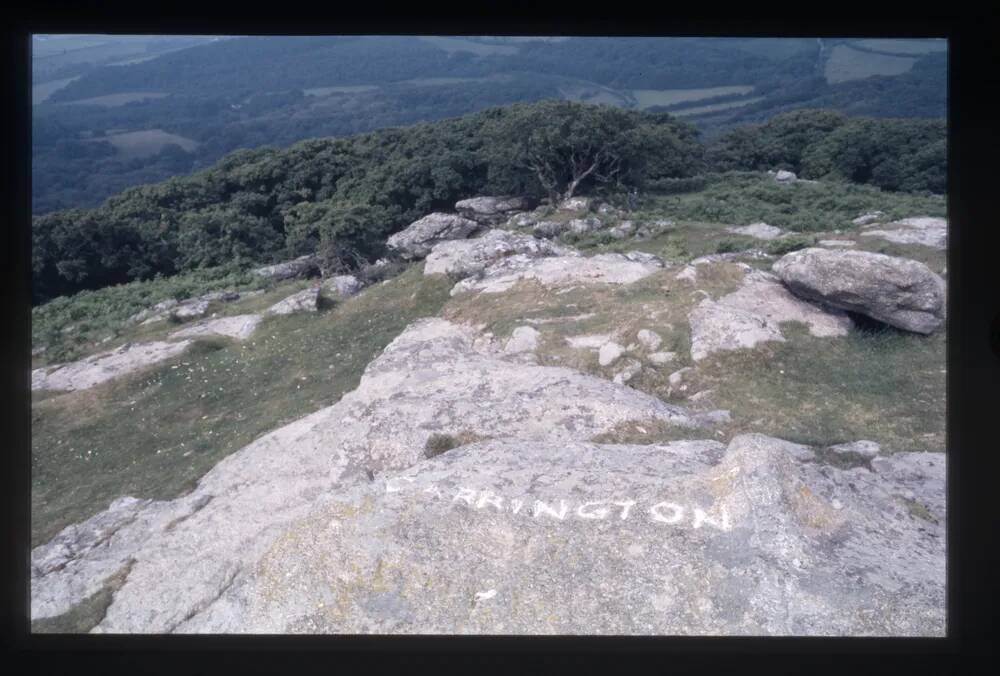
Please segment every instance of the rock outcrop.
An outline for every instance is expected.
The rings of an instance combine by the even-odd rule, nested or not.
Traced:
[[[238,340],[245,340],[253,334],[264,316],[257,314],[249,314],[225,317],[198,322],[170,334],[170,339],[191,338],[202,336],[220,336],[232,338]]]
[[[525,234],[498,229],[494,229],[475,239],[446,241],[435,245],[425,260],[424,275],[445,274],[457,280],[482,273],[492,263],[513,255],[520,255],[530,258],[538,258],[550,256],[577,256],[577,252],[573,249]]]
[[[778,170],[774,175],[775,181],[781,184],[786,184],[795,182],[797,178],[796,174],[793,172],[785,170]]]
[[[79,361],[32,370],[32,390],[74,391],[87,389],[104,382],[139,370],[174,357],[185,351],[190,345],[192,341],[185,340],[178,342],[170,342],[160,341],[134,344],[128,343],[110,351],[93,355]]]
[[[446,240],[465,239],[480,228],[480,223],[454,214],[432,213],[416,221],[406,228],[388,238],[387,245],[390,249],[397,250],[404,259],[420,259],[428,255],[435,244]]]
[[[275,281],[307,277],[319,273],[319,261],[315,255],[305,255],[293,260],[259,268],[253,270],[253,274]]]
[[[494,225],[505,221],[512,216],[514,212],[523,211],[529,207],[526,199],[519,197],[511,197],[482,196],[459,201],[455,205],[456,210],[464,217],[485,225]]]
[[[947,249],[947,220],[942,218],[924,217],[912,217],[889,223],[880,224],[880,229],[863,231],[860,236],[875,237],[902,244],[918,244],[941,250]]]
[[[50,592],[86,593],[83,577],[128,572],[97,632],[256,633],[601,634],[884,636],[944,636],[945,624],[944,458],[937,453],[900,453],[845,470],[819,463],[809,448],[760,435],[739,435],[728,444],[697,440],[648,445],[620,445],[499,438],[462,446],[407,468],[329,490],[350,464],[329,445],[304,442],[330,423],[321,412],[226,461],[190,495],[169,504],[127,500],[33,552],[33,615],[61,606]],[[273,452],[294,439],[313,454]],[[266,488],[285,487],[280,504]]]
[[[289,535],[288,526],[354,483],[368,481],[365,470],[381,473],[407,468],[422,459],[430,436],[443,434],[536,441],[555,448],[606,433],[628,422],[650,421],[695,430],[699,421],[684,409],[604,380],[567,369],[523,364],[506,357],[502,350],[478,344],[476,331],[437,318],[418,321],[400,335],[368,366],[358,388],[333,405],[266,435],[216,465],[190,494],[169,502],[115,502],[111,512],[65,530],[51,542],[33,550],[32,618],[58,615],[101,588],[107,578],[130,565],[129,572],[98,630],[132,632],[253,631],[253,623],[228,601],[227,591],[255,583],[255,573],[268,551]],[[278,593],[296,594],[293,586]],[[100,539],[100,548],[85,544]]]
[[[630,284],[662,269],[663,264],[655,257],[648,259],[646,255],[632,256],[641,260],[632,260],[628,256],[633,254],[617,254],[612,253],[589,256],[561,256],[534,258],[524,255],[509,256],[485,268],[481,274],[459,281],[452,290],[452,295],[476,291],[486,293],[502,293],[521,280],[533,280],[545,286],[558,286],[576,284]]]
[[[327,278],[322,284],[322,289],[336,299],[345,299],[353,296],[362,290],[363,286],[362,282],[356,277],[352,275],[340,275]]]
[[[786,234],[783,229],[761,222],[748,225],[736,227],[734,226],[726,228],[727,232],[744,236],[752,237],[764,240],[772,240]]]
[[[318,308],[318,300],[320,291],[320,287],[310,287],[289,296],[276,303],[265,311],[264,315],[284,315],[301,312],[316,312]]]
[[[717,300],[706,298],[690,312],[689,319],[691,330],[691,358],[698,361],[717,351],[751,348],[765,341],[785,342],[780,326],[782,322],[794,321],[806,324],[811,334],[817,336],[846,336],[852,322],[844,313],[837,310],[828,311],[796,297],[785,288],[776,276],[762,271],[753,271],[745,276],[740,289]]]
[[[932,333],[942,325],[945,309],[945,281],[919,261],[861,251],[806,248],[786,255],[774,264],[773,270],[793,293],[803,298],[843,310],[858,312],[901,329],[926,334]]]

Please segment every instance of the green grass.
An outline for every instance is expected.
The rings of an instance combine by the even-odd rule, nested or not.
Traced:
[[[637,107],[643,109],[655,106],[667,106],[681,103],[697,101],[722,96],[736,94],[747,94],[755,88],[751,85],[738,85],[696,89],[637,90],[630,91],[637,102]]]
[[[109,336],[115,339],[128,333],[125,324],[127,317],[168,298],[186,299],[214,291],[232,288],[247,290],[275,288],[274,284],[247,271],[235,272],[215,267],[165,278],[134,282],[60,297],[32,309],[32,346],[46,346],[46,351],[34,361],[33,366],[72,360],[93,352],[113,347],[115,343],[100,344],[97,342]],[[74,327],[71,332],[64,333],[63,328]]]
[[[304,314],[270,318],[261,324],[253,338],[245,343],[200,340],[196,348],[143,374],[111,381],[85,391],[34,399],[32,410],[32,546],[46,542],[62,528],[92,516],[121,495],[168,500],[190,490],[201,476],[226,456],[265,433],[338,401],[343,394],[355,388],[365,367],[407,324],[420,317],[435,315],[447,299],[451,284],[440,277],[422,277],[422,266],[416,266],[385,285],[379,284],[319,315]]]
[[[634,220],[652,220],[664,218],[686,221],[743,225],[759,221],[798,232],[816,232],[840,229],[857,230],[850,220],[867,211],[880,209],[893,219],[919,215],[946,217],[946,201],[942,198],[906,193],[882,191],[875,187],[830,181],[779,185],[767,173],[751,172],[730,172],[709,176],[705,188],[678,195],[648,194],[642,201],[641,207],[633,216]]]
[[[855,329],[845,338],[819,338],[811,336],[802,325],[788,323],[783,327],[786,343],[765,343],[752,350],[717,353],[700,363],[691,391],[714,389],[713,400],[716,406],[731,410],[736,426],[733,431],[754,431],[809,445],[826,446],[865,438],[880,443],[885,451],[943,451],[945,447],[945,337],[943,333],[924,336],[888,329],[872,332]]]

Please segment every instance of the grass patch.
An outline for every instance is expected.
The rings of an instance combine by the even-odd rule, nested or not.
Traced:
[[[797,232],[819,232],[840,229],[854,232],[858,229],[850,222],[861,213],[877,209],[885,212],[890,219],[921,215],[946,217],[946,202],[944,198],[907,193],[883,191],[871,186],[829,181],[814,184],[802,182],[786,185],[777,184],[770,175],[760,172],[728,172],[720,174],[707,175],[704,187],[682,194],[648,194],[641,200],[641,206],[632,217],[636,220],[652,220],[669,218],[680,221],[742,225],[760,221]]]
[[[210,292],[232,288],[243,291],[278,288],[273,283],[247,271],[234,271],[223,268],[213,268],[157,279],[133,282],[57,298],[32,309],[32,346],[46,346],[46,351],[33,360],[33,367],[77,359],[88,354],[112,348],[129,338],[151,336],[162,327],[126,327],[127,318],[168,298],[183,300]],[[209,311],[226,312],[229,308],[250,307],[234,303],[220,304]],[[113,339],[104,344],[99,342],[109,336]]]
[[[435,315],[447,299],[451,284],[443,278],[422,276],[422,266],[415,266],[387,284],[373,287],[325,312],[268,318],[261,324],[253,338],[243,343],[203,341],[200,347],[141,374],[112,381],[84,391],[46,398],[32,398],[32,546],[45,542],[64,527],[92,516],[123,495],[169,500],[189,490],[218,461],[267,432],[338,401],[343,394],[355,388],[366,365],[414,319]]]
[[[738,431],[754,431],[822,448],[859,439],[872,439],[888,451],[942,451],[945,447],[945,335],[938,333],[927,337],[889,329],[871,331],[853,330],[844,338],[819,338],[811,336],[803,326],[796,324],[783,325],[786,343],[765,343],[754,349],[718,353],[704,360],[697,369],[693,391],[711,388],[715,405],[731,410]]]

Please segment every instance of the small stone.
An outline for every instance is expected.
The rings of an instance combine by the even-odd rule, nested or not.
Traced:
[[[643,329],[638,332],[636,337],[643,346],[650,352],[654,352],[658,349],[662,342],[661,336],[655,332],[647,329]]]
[[[624,349],[620,344],[613,342],[607,342],[599,349],[599,364],[602,366],[608,366],[615,362],[624,353]]]

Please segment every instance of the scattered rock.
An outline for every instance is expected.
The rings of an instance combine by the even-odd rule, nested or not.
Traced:
[[[612,364],[623,355],[625,350],[620,344],[613,342],[607,342],[599,348],[599,363],[603,368]]]
[[[456,210],[464,217],[475,221],[479,223],[492,225],[502,222],[511,216],[511,212],[524,210],[528,208],[527,201],[520,197],[508,197],[482,196],[459,201],[455,205]]]
[[[170,334],[170,339],[183,338],[191,338],[199,336],[210,336],[214,335],[228,337],[238,340],[244,340],[250,337],[255,331],[263,316],[256,314],[247,314],[208,320],[196,323]]]
[[[570,336],[565,338],[568,345],[575,349],[588,349],[599,350],[604,344],[609,342],[611,337],[609,334],[602,334],[598,335],[586,335]]]
[[[317,312],[320,287],[311,287],[295,293],[283,299],[266,310],[264,314],[269,316],[274,315],[285,315],[300,312]]]
[[[615,239],[624,239],[632,235],[636,232],[636,228],[632,220],[625,220],[610,229],[609,234]]]
[[[584,234],[598,230],[602,228],[603,224],[601,220],[594,216],[589,216],[582,219],[572,219],[566,223],[566,229],[575,234]]]
[[[862,226],[881,221],[886,218],[886,213],[879,211],[874,211],[863,214],[852,220],[853,225]]]
[[[637,339],[643,346],[647,350],[654,353],[662,343],[662,337],[655,332],[647,329],[643,329],[637,332]]]
[[[882,229],[863,232],[860,236],[875,237],[902,244],[918,244],[941,250],[947,249],[947,220],[942,218],[922,217],[913,217],[890,223],[882,224]]]
[[[622,254],[626,260],[634,262],[646,264],[661,268],[667,266],[663,259],[653,254],[640,251],[631,251]]]
[[[651,222],[645,222],[640,224],[636,229],[635,236],[640,239],[648,239],[673,228],[676,224],[672,219],[658,219]]]
[[[736,234],[766,240],[773,240],[786,234],[783,229],[761,222],[739,227],[727,227],[726,231]]]
[[[201,317],[208,313],[209,301],[196,299],[190,302],[186,302],[182,303],[171,311],[171,315],[179,320],[186,320]]]
[[[850,319],[841,311],[828,311],[796,297],[783,286],[775,275],[760,271],[753,271],[745,276],[740,289],[715,301],[709,298],[704,299],[689,314],[691,329],[691,358],[698,361],[717,351],[752,348],[761,342],[772,341],[785,342],[780,326],[782,322],[793,321],[806,324],[813,336],[828,337],[846,335],[851,325]]]
[[[568,230],[568,222],[564,221],[551,221],[543,220],[535,223],[533,227],[533,233],[536,237],[549,239],[554,238]]]
[[[507,220],[506,224],[508,227],[519,228],[525,228],[532,227],[537,223],[538,219],[534,213],[520,213],[512,216]]]
[[[675,280],[689,282],[693,284],[697,282],[697,267],[689,264],[683,267],[675,276]]]
[[[319,273],[319,265],[318,258],[314,255],[305,255],[290,261],[254,269],[253,274],[276,281],[307,277]]]
[[[632,359],[627,359],[623,369],[614,375],[613,382],[617,384],[626,384],[636,375],[642,370],[642,364],[638,360]]]
[[[861,440],[853,442],[835,445],[828,447],[828,450],[838,454],[856,454],[868,459],[874,458],[879,455],[881,448],[877,442],[865,440]]]
[[[662,267],[651,262],[633,262],[623,255],[611,253],[588,257],[576,256],[560,256],[541,258],[534,258],[521,254],[510,256],[488,266],[481,275],[461,280],[451,291],[451,295],[475,291],[486,293],[502,293],[521,280],[534,280],[547,287],[554,287],[578,284],[630,284],[658,271]]]
[[[356,277],[352,275],[340,275],[329,278],[323,282],[322,289],[330,293],[334,298],[341,299],[345,299],[353,296],[360,292],[363,287],[362,282]]]
[[[571,211],[589,211],[593,203],[593,199],[586,197],[573,197],[564,200],[558,204],[558,210]]]
[[[925,265],[917,261],[862,251],[849,251],[808,248],[787,254],[772,266],[775,272],[792,292],[801,297],[840,309],[858,312],[901,329],[928,334],[940,327],[944,319],[945,281]]]
[[[774,177],[776,182],[784,184],[791,183],[797,180],[796,174],[790,171],[780,170],[776,172]]]
[[[531,326],[522,326],[515,329],[506,344],[504,350],[508,354],[515,354],[525,352],[534,352],[538,346],[539,332]]]
[[[670,374],[668,380],[670,387],[675,388],[680,386],[687,375],[693,372],[694,368],[689,366],[680,369]]]
[[[677,356],[675,352],[656,352],[648,355],[648,360],[652,363],[658,365],[669,363],[675,360]]]
[[[139,370],[174,357],[186,350],[192,342],[186,340],[178,342],[127,343],[111,351],[94,355],[78,361],[36,369],[32,371],[32,390],[74,391],[87,389],[104,382]]]
[[[446,241],[435,245],[426,259],[424,271],[424,275],[445,274],[457,280],[482,273],[490,264],[512,255],[522,255],[528,258],[537,258],[551,256],[574,256],[579,255],[575,250],[530,235],[494,229],[475,239]]]
[[[465,239],[480,228],[480,224],[474,221],[455,214],[432,213],[416,221],[405,229],[389,237],[386,243],[389,248],[400,252],[401,256],[408,259],[416,259],[423,258],[429,254],[435,244],[446,240]]]

